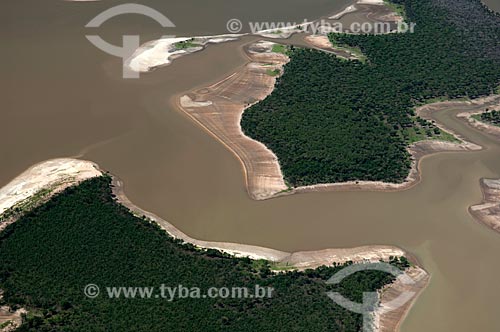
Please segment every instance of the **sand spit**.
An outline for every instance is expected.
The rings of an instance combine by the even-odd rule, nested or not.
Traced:
[[[29,209],[47,200],[50,195],[61,191],[69,186],[80,182],[89,178],[101,175],[96,165],[88,161],[66,158],[60,158],[46,161],[33,166],[21,174],[5,186],[0,189],[0,225],[0,231],[15,220],[16,213],[9,213],[17,208],[21,212],[26,209]]]
[[[359,6],[357,5],[385,5],[384,1],[382,0],[358,0],[353,4],[348,6],[340,12],[335,14],[335,15],[330,16],[329,19],[333,19],[337,20],[342,18],[344,15],[357,11]]]
[[[173,60],[181,56],[189,54],[203,50],[208,44],[214,44],[237,40],[243,34],[229,34],[225,35],[211,36],[189,37],[163,38],[145,43],[138,48],[130,58],[125,61],[126,65],[132,70],[136,72],[147,72],[159,67],[170,64]],[[183,44],[184,42],[184,46],[179,46]]]
[[[257,31],[252,33],[228,34],[209,36],[181,37],[167,37],[147,42],[139,47],[130,58],[125,61],[126,66],[134,72],[148,72],[160,67],[168,65],[174,60],[179,57],[203,50],[210,44],[222,43],[237,40],[243,36],[252,35],[259,36],[270,39],[286,39],[297,33],[306,33],[318,36],[324,36],[330,32],[339,32],[329,24],[324,23],[324,19],[320,19],[315,21]],[[354,4],[350,6],[341,12],[328,18],[337,20],[346,14],[358,12],[364,20],[379,22],[395,23],[403,19],[391,10],[393,9],[386,6],[382,0],[360,0]],[[334,53],[345,58],[350,59],[352,54],[334,49]],[[185,43],[184,47],[180,47],[180,43]],[[349,29],[342,32],[349,33]],[[314,40],[310,43],[314,46]],[[324,48],[328,52],[328,47]]]
[[[282,66],[290,60],[284,54],[271,52],[274,43],[261,41],[246,47],[245,51],[249,59],[248,63],[237,72],[217,83],[208,87],[192,91],[180,98],[179,107],[196,122],[206,130],[211,133],[235,154],[243,164],[248,192],[253,199],[263,199],[288,189],[283,179],[276,156],[261,143],[243,135],[240,125],[241,116],[245,108],[265,98],[273,89],[276,78],[282,70]]]
[[[487,226],[500,233],[500,179],[481,179],[480,183],[483,194],[483,202],[480,204],[469,207],[469,211],[474,218],[481,223]]]

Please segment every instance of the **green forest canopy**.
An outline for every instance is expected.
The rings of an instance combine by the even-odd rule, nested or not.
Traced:
[[[500,16],[487,9],[479,0],[394,0],[397,4],[404,5],[408,20],[417,24],[414,33],[378,35],[357,35],[331,34],[330,39],[335,42],[359,48],[367,58],[366,63],[342,60],[330,54],[316,50],[295,48],[291,52],[291,61],[285,66],[284,75],[278,79],[273,93],[264,100],[246,110],[243,115],[241,125],[247,135],[265,144],[277,155],[286,181],[294,186],[361,180],[401,182],[407,177],[411,164],[407,146],[415,140],[441,134],[430,124],[421,125],[414,113],[414,106],[436,98],[474,98],[493,93],[500,82]]]
[[[145,331],[149,332],[180,331],[226,331],[230,332],[251,331],[335,331],[352,332],[361,330],[362,317],[337,306],[326,295],[327,290],[335,290],[354,301],[362,302],[362,292],[376,290],[393,281],[393,276],[377,271],[362,271],[345,278],[338,286],[329,286],[324,282],[343,267],[335,265],[302,272],[271,273],[268,262],[254,261],[247,258],[233,258],[214,250],[202,251],[172,238],[155,224],[131,214],[127,209],[113,200],[109,177],[105,176],[88,180],[76,187],[69,188],[46,203],[23,216],[0,233],[0,289],[4,290],[4,301],[10,306],[27,308],[29,313],[19,331],[45,332],[102,331]],[[261,299],[179,299],[169,302],[164,299],[112,299],[102,296],[92,299],[85,297],[83,290],[90,283],[105,287],[121,286],[146,287],[165,285],[201,288],[243,286],[252,288],[256,285],[274,287],[273,297]],[[407,260],[394,258],[391,263],[401,268],[409,267]]]

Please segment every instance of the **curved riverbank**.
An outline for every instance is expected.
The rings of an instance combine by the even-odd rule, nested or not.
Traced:
[[[481,204],[470,206],[469,211],[474,218],[479,222],[492,229],[500,233],[500,179],[481,179],[480,183],[483,196],[483,201]]]
[[[461,118],[468,122],[469,125],[499,140],[500,142],[500,127],[493,125],[477,120],[472,116],[478,115],[486,111],[486,109],[496,108],[500,107],[500,95],[493,95],[486,98],[479,99],[483,102],[471,101],[470,104],[473,105],[478,105],[475,109],[464,112],[457,114],[457,117]]]
[[[25,211],[29,210],[45,202],[53,195],[60,192],[68,187],[90,178],[101,175],[101,173],[95,164],[87,161],[67,158],[60,158],[46,161],[34,165],[22,173],[2,188],[0,188],[0,231],[16,220],[17,216]]]
[[[356,56],[344,50],[332,48],[324,43],[324,39],[327,33],[332,31],[352,33],[348,28],[341,31],[335,31],[335,24],[332,28],[332,22],[341,23],[347,25],[355,21],[371,23],[389,23],[389,29],[381,33],[390,33],[395,31],[398,22],[404,19],[382,0],[357,0],[356,2],[337,14],[322,17],[314,21],[294,25],[288,24],[279,27],[245,33],[231,33],[219,35],[207,36],[179,37],[166,37],[150,41],[143,44],[125,61],[125,65],[131,70],[138,73],[146,73],[161,67],[169,65],[177,58],[204,50],[208,45],[228,42],[237,40],[245,36],[257,36],[269,39],[287,39],[296,34],[307,34],[305,40],[312,46],[334,53],[343,58],[355,60]],[[342,19],[347,14],[355,15],[354,18]]]
[[[414,265],[419,263],[412,257],[397,247],[380,245],[341,249],[328,249],[313,251],[305,251],[290,253],[262,247],[234,243],[202,241],[190,237],[165,220],[134,205],[126,196],[123,189],[123,183],[115,177],[112,177],[113,192],[118,202],[126,207],[133,213],[139,216],[143,216],[155,222],[171,236],[202,249],[215,249],[239,257],[248,257],[254,259],[263,259],[273,262],[280,271],[294,269],[300,270],[313,269],[323,265],[330,265],[334,263],[345,263],[351,261],[355,263],[387,261],[393,257],[406,256]],[[13,180],[6,186],[0,190],[0,201],[4,201],[4,212],[37,195],[42,190],[49,190],[44,197],[33,202],[29,209],[44,203],[51,197],[72,185],[76,185],[82,181],[106,173],[93,162],[67,158],[61,158],[42,162],[32,167]],[[413,281],[410,285],[404,284],[399,278],[392,284],[383,289],[380,296],[381,306],[376,315],[376,321],[377,331],[395,331],[391,328],[399,325],[409,309],[420,293],[428,285],[429,275],[421,268],[415,265],[408,269],[407,274]],[[11,313],[9,308],[0,308],[0,315],[3,315],[15,324],[19,324],[19,316],[25,312],[21,309]],[[395,308],[390,307],[390,302],[405,292],[413,292],[411,299],[401,307]],[[15,221],[19,215],[15,215],[0,224],[2,230],[9,224]]]
[[[392,246],[383,246],[379,245],[342,249],[328,249],[313,251],[303,251],[291,253],[262,247],[224,242],[215,242],[198,240],[190,237],[165,220],[154,214],[140,208],[131,202],[125,194],[123,182],[112,176],[113,192],[119,203],[125,206],[132,212],[140,216],[145,216],[159,224],[170,236],[192,244],[200,248],[220,250],[238,257],[248,257],[254,259],[263,259],[282,264],[301,270],[337,263],[344,263],[349,261],[358,262],[376,262],[380,260],[387,260],[391,257],[404,256],[414,263],[418,264],[415,258],[406,254],[403,250]],[[109,173],[99,168],[97,164],[89,161],[67,158],[60,158],[38,163],[21,174],[0,190],[0,202],[2,202],[3,213],[8,212],[27,200],[37,198],[38,193],[47,189],[47,194],[20,213],[27,211],[45,202],[51,197],[71,186],[77,185],[82,181]],[[6,227],[5,218],[1,224],[0,232]]]
[[[177,105],[186,114],[225,145],[241,162],[244,172],[247,191],[252,199],[261,200],[296,193],[337,190],[348,191],[396,191],[409,189],[421,180],[420,163],[424,157],[436,153],[450,151],[478,151],[481,147],[468,141],[442,124],[436,123],[442,130],[452,133],[460,143],[431,140],[420,141],[409,146],[408,150],[412,157],[412,167],[405,181],[401,183],[390,183],[375,181],[355,181],[340,183],[322,184],[293,188],[288,187],[285,183],[279,162],[275,154],[264,145],[245,135],[240,126],[241,117],[245,109],[269,95],[274,87],[276,75],[268,75],[270,70],[277,70],[281,73],[283,65],[290,60],[285,54],[273,52],[274,43],[262,41],[247,46],[244,50],[250,62],[234,73],[214,85],[189,92],[181,97]],[[416,109],[417,114],[425,119],[432,120],[432,113],[460,103],[476,104],[480,108],[495,96],[468,102],[441,102],[421,106]]]

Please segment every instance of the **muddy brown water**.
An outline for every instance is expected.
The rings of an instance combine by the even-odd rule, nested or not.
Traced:
[[[484,4],[485,4],[490,8],[498,12],[500,12],[500,0],[482,0]]]
[[[241,167],[237,159],[220,144],[172,106],[176,94],[217,81],[243,65],[242,45],[255,39],[251,36],[235,42],[210,46],[203,52],[179,59],[172,65],[131,81],[121,80],[121,61],[93,47],[84,37],[89,31],[82,26],[101,11],[121,2],[113,1],[74,3],[54,0],[45,2],[18,0],[2,4],[0,34],[5,42],[0,57],[3,68],[1,86],[3,105],[1,109],[0,186],[4,184],[34,163],[55,157],[76,156],[94,161],[124,180],[126,193],[134,203],[165,218],[191,236],[199,239],[245,243],[291,251],[378,244],[397,245],[416,255],[432,276],[431,283],[419,299],[402,326],[404,332],[437,331],[499,331],[500,269],[500,236],[471,219],[467,211],[468,206],[481,201],[480,177],[500,177],[500,144],[453,118],[458,109],[437,114],[436,118],[487,149],[478,152],[444,153],[426,158],[422,164],[423,182],[412,189],[396,193],[353,192],[308,193],[260,202],[250,200],[245,190]],[[198,0],[179,1],[142,1],[164,13],[178,26],[166,33],[181,35],[207,35],[225,33],[225,22],[232,17],[247,20],[302,20],[306,14],[311,19],[346,7],[347,1],[335,2],[329,0],[289,1],[212,1],[209,10]],[[96,32],[108,41],[118,45],[122,34],[140,33],[144,40],[156,38],[163,33],[155,23],[138,16],[128,15],[108,21]]]

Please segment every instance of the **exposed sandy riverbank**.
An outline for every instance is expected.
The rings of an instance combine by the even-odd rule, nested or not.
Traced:
[[[330,41],[327,35],[309,35],[304,37],[304,41],[308,43],[310,47],[326,52],[332,53],[341,58],[349,60],[360,60],[359,56],[347,50],[334,47]]]
[[[14,331],[21,325],[22,321],[22,314],[24,314],[28,311],[22,308],[13,311],[10,307],[6,306],[0,306],[0,326],[4,326],[0,330],[0,332],[9,332]],[[1,292],[0,295],[1,298]]]
[[[170,64],[176,58],[203,50],[207,45],[220,43],[237,40],[243,34],[229,34],[227,35],[191,37],[172,37],[155,40],[146,43],[140,46],[134,53],[125,63],[132,71],[139,72],[147,72],[159,67]],[[180,43],[186,43],[186,47],[183,48],[179,47]]]
[[[406,271],[406,275],[414,282],[409,283],[405,283],[402,278],[398,278],[395,282],[384,288],[380,293],[380,306],[375,314],[374,321],[376,332],[391,332],[400,331],[400,327],[405,318],[418,297],[428,284],[430,280],[430,276],[424,270],[417,266],[411,267]],[[413,293],[410,299],[402,305],[399,306],[398,296],[399,297],[409,293]]]
[[[328,19],[346,23],[355,21],[359,22],[361,21],[372,22],[382,22],[391,24],[389,31],[384,31],[387,32],[394,31],[397,27],[398,22],[404,21],[403,17],[394,11],[382,0],[357,0],[354,4],[347,6],[344,10],[329,17]],[[344,29],[344,32],[349,33],[349,29]]]
[[[483,202],[480,204],[469,207],[469,211],[474,218],[481,223],[491,228],[500,233],[500,179],[481,179],[480,183],[483,194]]]
[[[417,263],[413,258],[397,247],[377,245],[343,249],[327,249],[315,251],[306,251],[290,253],[262,247],[232,243],[203,241],[191,238],[168,222],[154,214],[143,210],[131,203],[124,193],[123,188],[123,183],[117,179],[113,177],[113,192],[116,196],[118,202],[130,209],[132,213],[146,217],[155,222],[170,235],[201,248],[207,248],[216,249],[238,257],[249,257],[253,259],[264,259],[278,264],[282,268],[302,270],[337,263],[344,263],[350,261],[358,263],[365,262],[376,262],[389,259],[396,256],[405,256]],[[96,164],[86,161],[66,158],[51,160],[37,164],[21,174],[0,191],[2,198],[9,197],[8,203],[3,203],[4,211],[27,199],[34,197],[39,190],[50,189],[50,191],[41,203],[68,186],[75,185],[84,180],[104,173]],[[380,323],[380,328],[376,331],[393,331],[385,328],[389,326],[398,326],[405,313],[411,305],[411,301],[399,309],[388,311],[386,303],[398,296],[401,292],[410,290],[415,293],[412,302],[427,284],[428,276],[424,270],[418,267],[413,267],[408,270],[408,274],[415,283],[410,286],[406,285],[403,289],[399,279],[392,285],[385,288],[381,294],[381,308],[378,313],[377,319]],[[7,307],[1,307],[0,312],[0,322],[11,321],[17,326],[24,309],[13,312]]]
[[[342,249],[328,249],[313,251],[305,251],[290,253],[262,247],[223,242],[214,242],[197,240],[190,237],[165,220],[152,213],[143,210],[131,203],[124,193],[122,181],[113,179],[113,191],[119,202],[141,217],[145,216],[158,224],[172,236],[201,248],[216,249],[238,257],[249,257],[253,259],[264,259],[276,263],[280,268],[303,270],[336,263],[344,263],[350,261],[357,263],[368,262],[377,262],[390,259],[390,257],[405,256],[414,264],[419,264],[416,260],[397,247],[376,245]],[[395,282],[385,287],[380,293],[380,308],[376,311],[374,319],[375,323],[375,332],[390,332],[399,331],[399,327],[414,303],[430,281],[430,275],[418,265],[414,265],[407,270],[405,274],[413,281],[409,284],[404,282],[398,277]],[[408,301],[400,306],[398,302],[394,300],[408,292],[413,294]]]
[[[272,42],[259,42],[248,46],[245,50],[250,62],[234,74],[211,86],[189,92],[183,96],[179,103],[180,108],[194,120],[219,140],[235,154],[241,162],[244,170],[246,185],[250,197],[259,200],[295,193],[303,192],[333,190],[349,190],[392,191],[408,189],[418,183],[421,177],[419,166],[421,160],[427,155],[448,151],[467,151],[480,150],[481,147],[466,140],[454,133],[462,143],[456,143],[433,140],[429,140],[418,142],[409,146],[408,150],[413,159],[411,171],[405,181],[401,183],[390,183],[374,181],[356,181],[340,183],[320,184],[288,189],[283,178],[279,162],[275,154],[262,144],[244,135],[240,126],[240,119],[245,109],[270,94],[274,88],[275,78],[266,74],[267,70],[272,69],[282,70],[282,66],[289,61],[288,57],[282,54],[272,52]],[[417,114],[429,120],[432,113],[455,104],[457,102],[445,102],[426,105],[417,108]],[[452,132],[442,125],[436,124],[443,130]],[[482,100],[473,101],[480,105]],[[324,39],[321,45],[326,46]]]
[[[233,74],[219,82],[207,87],[189,92],[180,99],[178,105],[187,115],[219,140],[238,157],[242,164],[245,174],[246,186],[251,197],[255,199],[264,199],[287,189],[277,161],[277,157],[261,143],[254,140],[244,135],[240,126],[241,116],[245,108],[263,99],[270,94],[274,86],[277,75],[269,75],[270,71],[281,71],[283,65],[290,60],[284,54],[272,52],[273,42],[259,42],[248,46],[245,51],[250,61]]]
[[[256,31],[249,33],[234,33],[211,36],[179,37],[167,37],[150,41],[140,46],[129,59],[125,62],[129,69],[133,71],[142,73],[151,71],[159,67],[168,65],[176,58],[203,50],[210,44],[222,43],[236,40],[243,36],[253,35],[271,39],[286,39],[297,33],[307,33],[313,36],[323,36],[330,32],[335,28],[331,26],[331,22],[326,22],[324,17],[315,21],[292,25]],[[332,16],[325,18],[338,20],[348,13],[356,13],[362,22],[377,22],[396,23],[403,18],[399,16],[381,0],[359,0],[341,12]],[[349,58],[353,56],[348,53],[333,49],[334,53],[345,58]],[[191,47],[179,48],[177,43],[188,42],[189,40]],[[316,46],[314,42],[319,41],[312,38],[311,45]],[[331,46],[324,48],[327,52]],[[342,32],[349,33],[348,29]]]
[[[172,237],[181,239],[185,242],[190,243],[200,248],[216,249],[228,253],[237,257],[248,257],[254,259],[264,259],[285,266],[289,266],[301,270],[318,267],[324,265],[330,265],[334,262],[340,263],[344,263],[348,261],[359,262],[377,262],[381,260],[387,260],[391,257],[400,256],[405,256],[412,260],[404,251],[396,247],[377,245],[343,249],[327,249],[315,251],[305,251],[290,253],[268,248],[242,244],[223,242],[202,241],[190,237],[165,220],[154,214],[138,207],[131,202],[124,193],[123,184],[120,180],[113,178],[113,192],[116,196],[118,201],[139,216],[144,216],[154,221],[167,231]]]
[[[477,109],[471,111],[459,113],[457,116],[460,118],[464,119],[473,127],[500,140],[500,127],[493,125],[474,119],[473,116],[480,114],[486,111],[486,109],[500,109],[500,95],[494,95],[484,98],[470,102],[471,105],[477,105]]]
[[[346,249],[330,249],[290,253],[261,247],[230,243],[202,241],[190,237],[179,230],[173,225],[157,216],[134,205],[124,194],[122,182],[113,177],[113,191],[119,203],[129,208],[132,212],[141,216],[143,215],[156,222],[172,236],[193,244],[201,248],[214,248],[241,257],[249,257],[255,259],[264,259],[276,262],[287,264],[299,269],[313,268],[323,265],[327,265],[334,262],[341,263],[349,261],[360,262],[367,261],[374,262],[388,259],[392,256],[407,256],[405,252],[399,248],[388,246],[368,246]],[[33,197],[42,190],[51,189],[45,197],[44,201],[68,187],[79,183],[84,180],[105,174],[94,162],[67,158],[61,158],[38,163],[21,174],[0,190],[0,196],[4,212],[24,201]]]
[[[39,204],[45,201],[52,195],[70,186],[78,183],[89,178],[101,175],[96,165],[91,162],[67,158],[61,158],[46,161],[35,165],[31,167],[0,189],[0,216],[5,213],[0,220],[0,231],[14,221],[17,213],[30,209]]]

